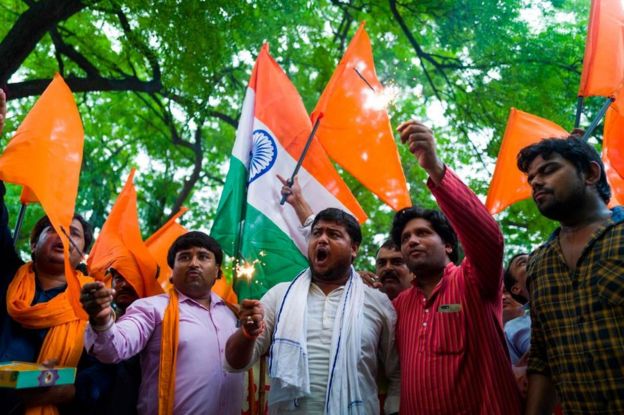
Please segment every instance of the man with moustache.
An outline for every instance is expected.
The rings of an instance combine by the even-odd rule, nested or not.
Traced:
[[[374,288],[378,288],[388,296],[391,301],[395,299],[401,292],[409,288],[413,279],[413,276],[407,267],[404,259],[399,247],[390,238],[382,244],[377,253],[375,260],[375,274],[368,271],[359,271],[365,283]]]
[[[391,234],[396,244],[400,246],[408,267],[415,277],[413,287],[401,293],[393,302],[397,311],[397,343],[401,366],[401,414],[520,414],[521,403],[505,347],[501,323],[502,305],[502,273],[503,239],[498,226],[479,200],[437,156],[434,137],[430,129],[418,122],[410,121],[399,126],[400,135],[429,177],[427,184],[443,212],[415,207],[403,209],[395,214]],[[458,235],[466,256],[459,265],[454,264],[458,259]]]
[[[223,370],[223,347],[230,334],[236,330],[236,317],[221,298],[210,291],[216,279],[221,276],[222,251],[216,240],[201,232],[189,232],[177,238],[169,250],[167,261],[172,270],[172,287],[168,293],[136,300],[126,311],[119,321],[115,322],[111,305],[114,293],[100,282],[84,285],[81,295],[81,301],[90,318],[90,323],[85,334],[85,349],[104,363],[118,363],[137,354],[141,355],[142,378],[137,409],[140,414],[240,414],[242,402],[243,384],[242,374],[229,374]]]
[[[244,300],[241,305],[241,328],[232,335],[226,345],[226,368],[238,371],[246,370],[261,356],[269,351],[269,374],[271,381],[269,400],[269,412],[273,414],[286,412],[297,414],[378,414],[380,410],[377,394],[376,376],[380,362],[384,368],[390,383],[384,413],[398,412],[399,371],[394,344],[395,313],[386,295],[365,285],[352,266],[361,242],[360,226],[352,215],[338,209],[328,208],[318,213],[312,224],[308,248],[309,268],[294,278],[292,282],[279,284],[268,291],[260,301]]]
[[[551,236],[549,240],[531,254],[527,269],[527,283],[529,288],[532,329],[528,366],[529,380],[527,415],[551,413],[557,394],[565,414],[624,414],[624,260],[624,210],[620,207],[608,208],[611,193],[601,158],[594,148],[575,135],[565,139],[546,139],[525,148],[518,154],[518,166],[527,176],[535,203],[544,217],[560,222],[560,226]]]

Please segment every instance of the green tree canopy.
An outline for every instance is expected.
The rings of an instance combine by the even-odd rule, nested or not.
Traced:
[[[436,131],[440,156],[482,197],[487,191],[509,110],[512,105],[571,128],[582,62],[589,4],[582,0],[537,0],[527,3],[513,0],[339,0],[315,2],[296,0],[223,1],[69,0],[9,0],[0,5],[0,83],[9,93],[9,120],[2,140],[4,145],[56,71],[62,74],[74,92],[85,126],[86,140],[77,211],[83,212],[96,227],[101,226],[131,166],[138,166],[137,184],[143,233],[147,237],[184,204],[192,210],[181,221],[189,228],[209,229],[217,205],[249,75],[257,52],[264,41],[300,91],[308,110],[312,109],[360,21],[366,21],[380,79],[401,91],[391,110],[393,125],[413,117],[427,121]],[[520,203],[498,215],[510,252],[533,249],[554,227],[542,218],[529,201]],[[365,242],[359,259],[364,267],[388,232],[393,214],[352,178],[346,179],[370,217],[364,228]],[[435,206],[425,184],[425,175],[406,148],[399,147],[414,204]],[[19,189],[11,188],[6,199],[13,218],[17,217]],[[30,208],[24,228],[28,231],[41,210]],[[588,115],[597,110],[590,101]]]

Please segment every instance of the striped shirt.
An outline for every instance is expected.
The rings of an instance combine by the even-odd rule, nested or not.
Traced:
[[[529,372],[549,375],[554,382],[565,414],[624,414],[624,208],[615,207],[610,220],[594,233],[579,258],[575,271],[571,271],[564,261],[558,238],[558,229],[548,241],[531,255],[527,270],[527,282],[531,297],[532,334],[528,368]]]
[[[398,319],[396,333],[401,369],[401,401],[400,410],[402,414],[500,414],[511,415],[520,413],[521,403],[506,349],[502,326],[502,270],[503,238],[498,226],[476,196],[447,168],[441,183],[436,186],[430,180],[428,184],[440,207],[457,233],[465,252],[465,258],[459,266],[449,262],[440,280],[428,300],[416,285],[400,294],[394,301]]]

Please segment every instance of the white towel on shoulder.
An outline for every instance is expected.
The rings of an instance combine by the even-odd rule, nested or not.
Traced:
[[[307,299],[311,281],[311,271],[307,269],[292,281],[278,307],[269,359],[269,375],[271,379],[270,407],[277,405],[295,410],[299,399],[310,395],[310,386],[307,349]],[[364,413],[364,407],[359,387],[357,366],[361,350],[362,312],[364,301],[364,283],[352,267],[350,278],[345,285],[343,295],[338,306],[332,339],[325,408],[325,415],[354,414]]]

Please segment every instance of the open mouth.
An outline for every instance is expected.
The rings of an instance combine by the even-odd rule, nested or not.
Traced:
[[[323,247],[319,247],[316,251],[316,255],[315,260],[318,263],[322,263],[326,261],[328,259],[329,255],[329,251],[327,248]]]

